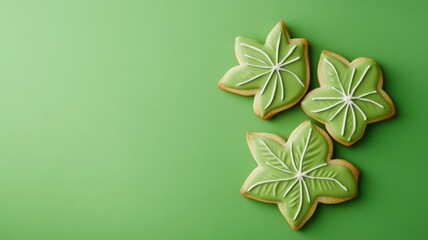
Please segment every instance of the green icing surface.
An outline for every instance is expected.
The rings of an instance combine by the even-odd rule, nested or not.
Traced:
[[[340,202],[351,198],[356,195],[358,171],[350,164],[342,160],[330,160],[332,152],[331,141],[326,133],[319,128],[314,126],[310,121],[306,121],[297,128],[286,142],[274,134],[258,133],[252,133],[248,135],[248,143],[258,166],[249,177],[242,188],[241,193],[245,196],[261,201],[277,203],[281,211],[291,226],[296,230],[302,226],[312,213],[310,209],[317,201],[317,197],[331,197],[327,202],[332,203]]]
[[[392,116],[395,112],[392,102],[386,93],[381,89],[382,85],[382,74],[379,66],[374,60],[366,58],[360,58],[354,61],[350,64],[340,56],[329,52],[325,51],[321,54],[318,72],[321,87],[314,90],[308,94],[302,102],[302,106],[306,113],[311,117],[326,124],[331,135],[339,142],[348,146],[359,140],[363,135],[367,124],[373,122],[381,120]]]
[[[243,95],[255,95],[254,109],[257,114],[263,118],[269,118],[278,111],[283,110],[292,106],[300,100],[307,91],[309,80],[307,49],[307,44],[305,39],[289,39],[287,30],[283,22],[278,22],[268,36],[264,45],[253,39],[245,37],[237,37],[235,45],[235,50],[240,65],[233,68],[227,72],[220,82],[220,87],[231,92]]]

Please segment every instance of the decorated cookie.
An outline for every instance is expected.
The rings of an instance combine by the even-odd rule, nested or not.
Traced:
[[[343,57],[337,54],[327,51],[323,51],[320,58],[318,69],[318,74],[320,87],[310,92],[302,102],[302,108],[309,116],[325,124],[328,131],[335,140],[344,145],[349,146],[359,140],[363,135],[367,124],[383,120],[392,117],[395,113],[395,109],[393,103],[389,97],[382,89],[383,79],[381,70],[379,66],[374,60],[367,58],[360,58],[356,59],[350,63]]]
[[[242,37],[237,37],[235,45],[235,50],[239,65],[229,70],[218,83],[219,87],[227,91],[241,95],[248,96],[255,95],[254,104],[254,110],[257,115],[264,119],[269,119],[277,113],[289,108],[297,103],[304,95],[308,89],[309,79],[308,44],[305,39],[291,39],[284,22],[280,21],[269,34],[264,45],[250,38]]]
[[[247,140],[251,151],[258,165],[245,182],[241,190],[243,196],[263,202],[276,203],[291,227],[296,230],[302,227],[314,212],[319,202],[330,204],[342,202],[354,198],[357,194],[357,184],[359,172],[353,165],[346,161],[338,159],[331,160],[332,152],[332,142],[328,135],[320,128],[309,121],[304,121],[291,135],[287,142],[277,135],[266,133],[248,133]]]

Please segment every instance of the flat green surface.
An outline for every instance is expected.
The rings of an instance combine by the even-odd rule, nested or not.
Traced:
[[[428,38],[426,4],[407,1],[397,4],[386,1],[261,1],[257,4],[225,0],[202,3],[198,1],[11,1],[0,1],[0,239],[62,240],[135,239],[400,239],[408,238],[423,239],[426,234],[427,192],[426,122],[427,118],[426,95],[428,90],[426,38]],[[237,64],[233,49],[235,37],[239,35],[253,37],[262,41],[279,19],[285,20],[292,37],[306,37],[310,43],[311,89],[318,86],[315,73],[319,55],[323,49],[332,50],[350,59],[365,56],[377,59],[384,72],[386,90],[394,101],[397,109],[396,118],[369,126],[363,139],[348,149],[336,143],[334,157],[348,159],[361,170],[360,196],[352,201],[336,205],[320,205],[313,217],[300,231],[292,231],[276,206],[257,202],[240,196],[238,189],[256,165],[247,147],[244,134],[249,131],[263,131],[277,133],[286,138],[296,126],[308,118],[298,106],[280,114],[271,120],[263,121],[253,113],[251,97],[243,97],[219,90],[216,83],[227,70]]]

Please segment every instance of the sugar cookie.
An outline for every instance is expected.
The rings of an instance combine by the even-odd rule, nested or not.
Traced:
[[[291,39],[284,22],[280,20],[269,34],[264,45],[251,38],[241,37],[236,38],[235,50],[239,65],[229,70],[223,77],[218,84],[220,88],[233,93],[246,96],[255,95],[253,107],[256,114],[263,119],[269,119],[277,113],[289,108],[294,105],[303,97],[307,90],[309,85],[309,75],[308,44],[306,39]]]
[[[373,59],[365,58],[358,58],[350,63],[343,57],[330,51],[323,51],[321,55],[318,67],[318,74],[320,87],[310,92],[302,102],[302,108],[309,116],[325,124],[328,131],[335,140],[344,145],[349,146],[362,138],[367,124],[383,120],[392,117],[395,113],[395,109],[392,101],[386,93],[382,89],[383,79],[381,70],[379,66]]]
[[[302,227],[315,211],[318,202],[331,204],[345,201],[354,198],[357,194],[357,184],[359,172],[353,165],[346,161],[338,159],[331,160],[333,146],[330,137],[320,128],[309,121],[306,121],[294,130],[287,142],[279,136],[268,133],[248,133],[247,138],[249,147],[258,166],[249,176],[241,189],[241,194],[246,197],[267,203],[276,203],[291,227],[296,230]]]

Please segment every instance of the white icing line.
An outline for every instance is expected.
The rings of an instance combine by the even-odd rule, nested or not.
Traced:
[[[259,62],[263,64],[268,65],[267,63],[262,60],[259,59],[247,54],[244,54],[244,56],[251,59]]]
[[[273,153],[273,152],[268,146],[262,139],[259,139],[260,141],[265,147],[269,152],[282,166],[288,170],[289,170],[289,168],[281,159],[280,160],[278,156]],[[289,173],[291,173],[290,171]]]
[[[332,121],[341,111],[345,106],[347,106],[346,102],[344,102],[342,106],[340,108],[329,120],[330,121]]]
[[[276,47],[276,64],[278,64],[279,53],[279,49],[281,37],[281,32],[279,32],[279,34]]]
[[[281,67],[282,67],[295,62],[299,60],[300,58],[301,57],[297,57],[295,58],[285,62],[278,66]]]
[[[353,127],[351,135],[349,136],[348,141],[350,141],[352,137],[356,130],[356,117],[355,112],[353,108],[353,106],[351,103],[350,107],[351,105],[351,109],[353,120]]]
[[[299,172],[302,172],[302,169],[304,157],[306,153],[309,142],[311,137],[312,129],[311,127],[308,134],[308,137],[306,143],[306,144],[303,151],[300,159],[300,163]]]
[[[270,163],[271,162],[266,162],[266,164],[273,168],[283,172],[292,174],[293,173],[289,171],[275,166]]]
[[[356,97],[352,99],[358,100],[370,102],[380,107],[380,108],[384,108],[384,106],[377,102],[373,100],[365,98],[359,98]]]
[[[283,64],[286,59],[292,54],[297,46],[298,45],[293,45],[289,51],[283,59],[281,60],[279,64]]]
[[[303,197],[302,194],[303,194],[302,191],[302,184],[300,180],[299,183],[300,194],[299,199],[299,207],[293,219],[295,221],[301,210],[303,199],[301,198]]]
[[[319,165],[315,167],[314,167],[309,170],[305,171],[304,174],[305,175],[315,170],[325,166],[329,164],[326,163],[324,163]]]
[[[298,170],[295,163],[293,152],[292,142],[290,142],[290,152],[293,168],[294,166],[295,171],[299,171]]]
[[[351,94],[349,95],[353,96],[356,90],[359,86],[363,80],[366,74],[370,68],[370,65],[364,70],[363,74],[360,79],[357,83],[352,90]]]
[[[269,66],[256,65],[254,64],[246,63],[247,66],[250,66],[258,68],[269,69],[273,69],[271,68],[273,67]]]
[[[274,82],[274,88],[273,88],[271,97],[268,103],[264,108],[265,109],[267,109],[272,103],[274,99],[276,93],[277,87],[278,74],[277,76],[276,74],[276,78]]]
[[[343,100],[343,97],[315,97],[317,98],[312,98],[312,100]]]
[[[349,85],[348,86],[348,90],[347,94],[350,95],[350,91],[354,76],[355,72],[355,67],[354,69],[353,67],[352,72]]]
[[[296,179],[296,180],[286,191],[283,196],[284,199],[287,195],[299,180],[300,179]]]
[[[307,178],[315,179],[320,180],[327,180],[336,182],[340,187],[346,191],[348,191],[348,190],[341,182],[336,179],[332,178],[322,177],[310,176],[306,175]]]
[[[342,84],[339,77],[336,67],[326,58],[325,59],[325,60],[333,69],[336,75],[337,79],[338,82],[341,88],[342,92],[345,92]]]
[[[284,92],[285,92],[283,80],[279,70],[277,70],[277,73],[279,77],[279,81],[281,86],[281,101],[285,100],[284,99]]]
[[[343,100],[341,101],[340,101],[334,104],[321,109],[311,111],[311,112],[316,113],[324,111],[332,108],[344,102],[344,100]]]
[[[271,71],[267,71],[252,78],[238,84],[236,85],[239,86],[243,85],[257,79],[262,76],[266,75],[268,73],[272,71],[270,70]]]
[[[274,72],[274,70],[272,69],[270,74],[267,80],[262,89],[260,94],[262,95],[264,92],[271,79]]]
[[[310,203],[310,196],[308,188],[306,183],[303,177],[300,181],[302,182],[306,192],[308,203]]]
[[[300,84],[304,87],[304,85],[300,78],[294,73],[293,72],[286,69],[281,68],[278,70],[281,70],[291,74],[298,80]]]
[[[365,114],[362,110],[356,103],[352,102],[351,104],[357,108],[357,109],[362,115],[364,119],[365,122],[367,119],[366,115]]]
[[[242,43],[241,44],[242,46],[252,49],[261,53],[267,58],[272,65],[274,65],[274,64],[270,58],[267,53],[260,49],[254,46],[248,44]]]
[[[376,93],[378,92],[375,90],[374,91],[368,92],[364,94],[354,97],[357,98],[362,98],[369,95]]]
[[[345,97],[347,95],[341,92],[341,91],[334,87],[331,87],[332,89],[340,94]]]
[[[346,104],[346,109],[344,115],[342,126],[342,128],[341,135],[343,136],[344,134],[346,121],[349,109],[349,105],[351,104]]]
[[[256,187],[263,184],[277,182],[288,181],[292,179],[295,179],[296,177],[295,175],[294,177],[288,178],[276,179],[272,180],[268,180],[256,183],[251,186],[248,190],[248,192],[255,188]]]

